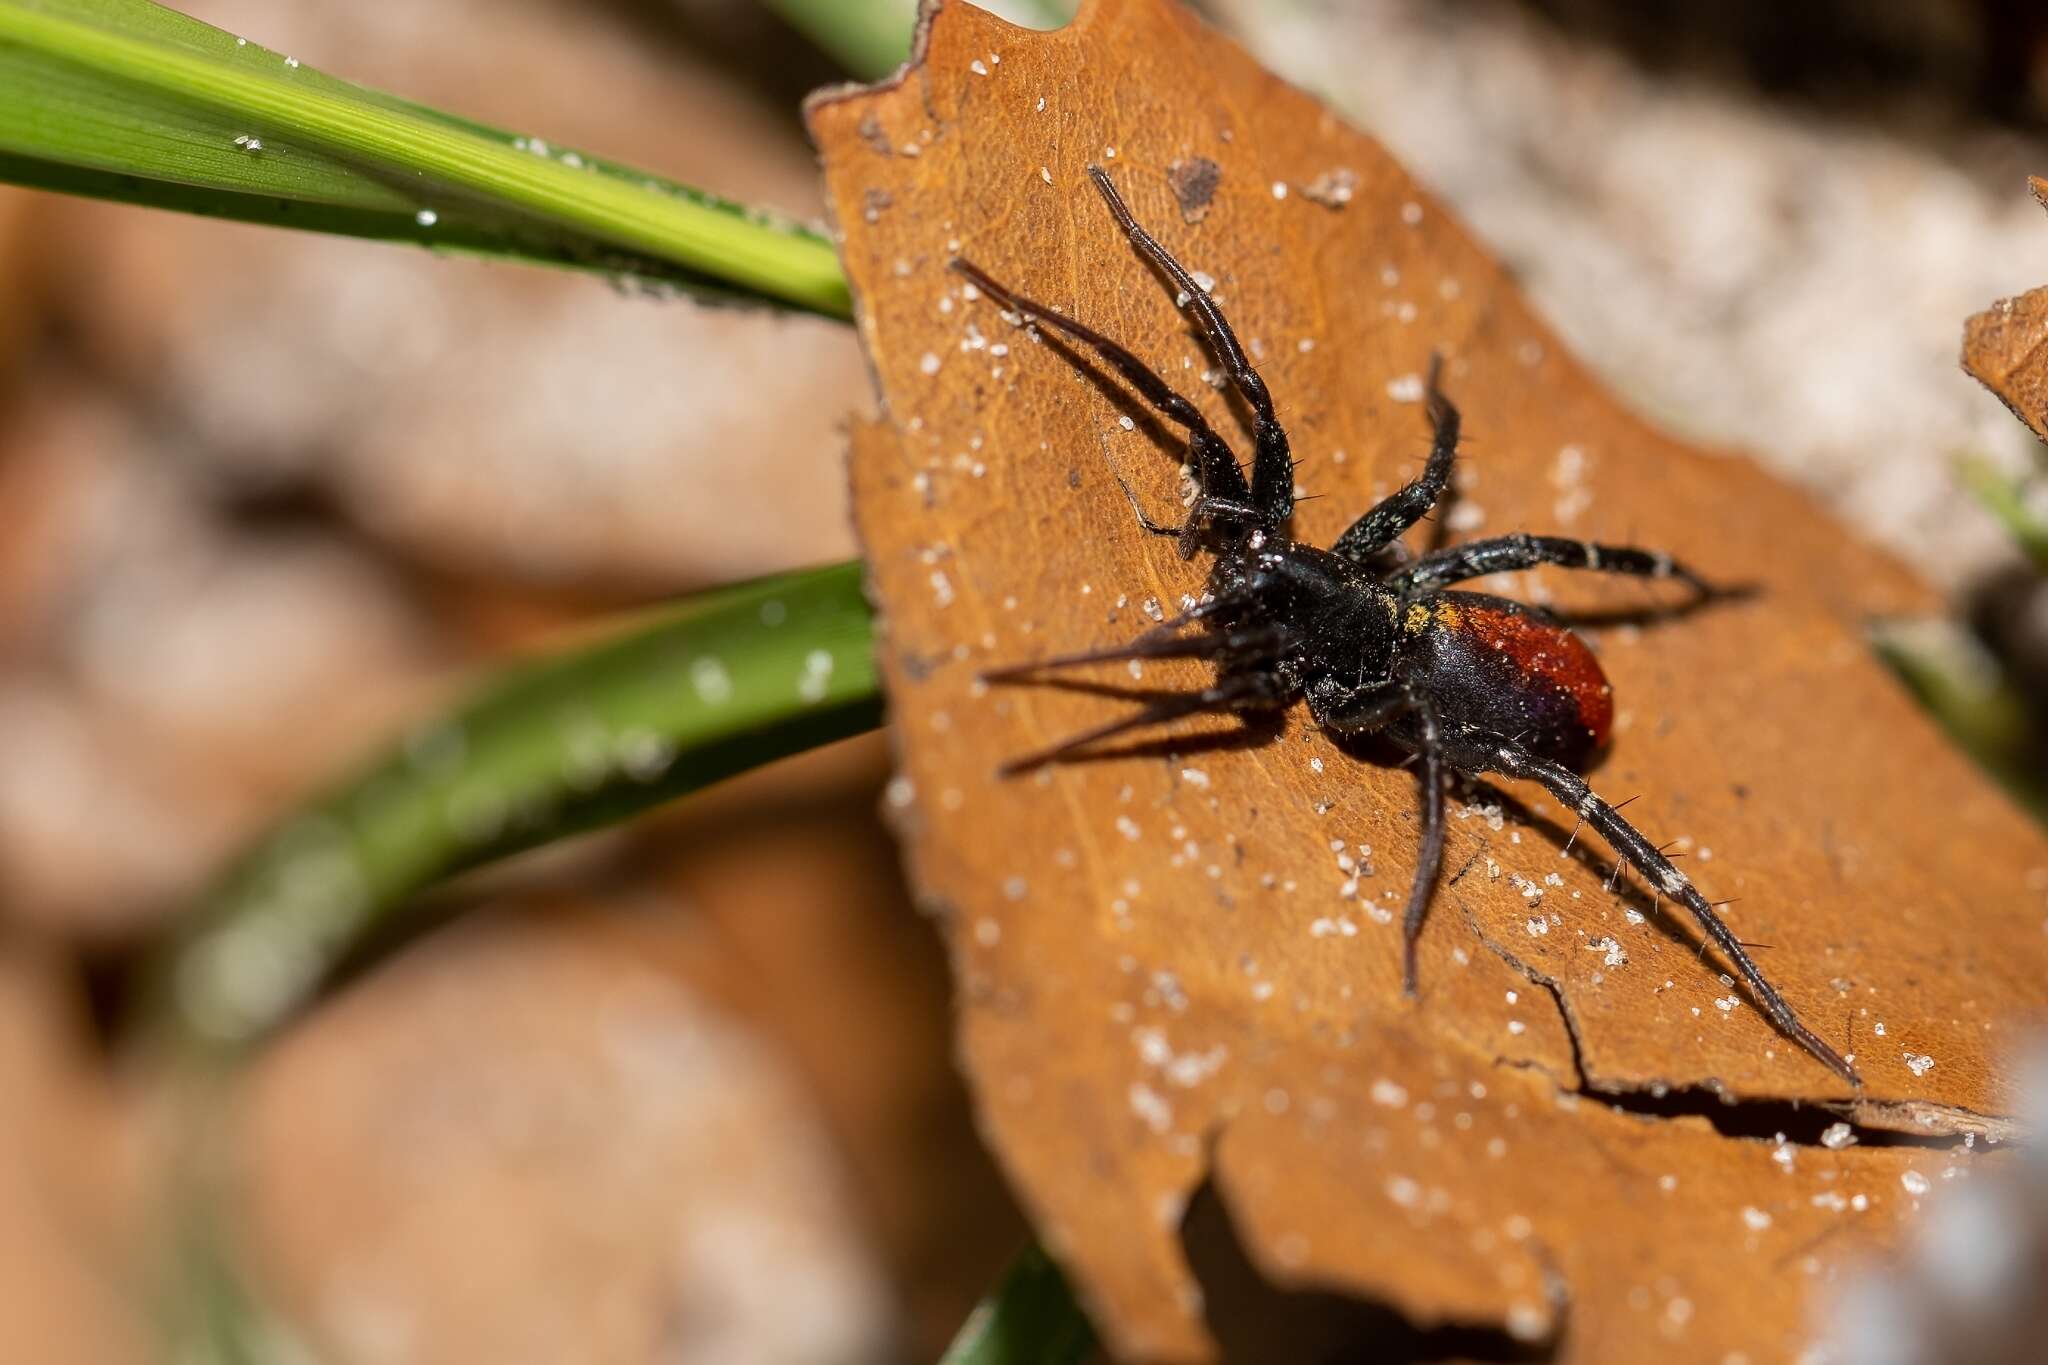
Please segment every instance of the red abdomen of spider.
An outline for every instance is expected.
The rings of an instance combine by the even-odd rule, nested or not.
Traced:
[[[1513,601],[1471,593],[1445,592],[1408,604],[1402,622],[1402,675],[1431,700],[1454,748],[1456,731],[1491,733],[1513,739],[1537,753],[1580,769],[1608,742],[1612,731],[1612,689],[1594,654],[1578,636],[1548,615]]]

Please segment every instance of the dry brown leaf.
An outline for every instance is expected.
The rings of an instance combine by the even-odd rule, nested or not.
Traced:
[[[1992,307],[1965,320],[1962,367],[1997,397],[2040,438],[2048,442],[2048,339],[2048,286],[1995,302]],[[2048,209],[2048,178],[2030,177],[2030,187],[2038,200]]]
[[[1503,271],[1378,148],[1167,0],[1098,0],[1066,31],[1034,35],[955,3],[929,14],[918,58],[894,84],[820,96],[810,109],[887,418],[855,434],[855,505],[880,610],[902,776],[893,794],[920,892],[945,911],[961,989],[963,1051],[988,1130],[1048,1242],[1074,1269],[1106,1335],[1125,1356],[1200,1360],[1214,1350],[1177,1230],[1189,1194],[1212,1172],[1254,1261],[1273,1279],[1383,1299],[1416,1322],[1462,1321],[1560,1342],[1562,1360],[1791,1355],[1806,1329],[1806,1296],[1856,1249],[1888,1241],[1930,1172],[1960,1155],[1815,1142],[1833,1117],[1939,1137],[2006,1132],[2012,1049],[2044,996],[2040,833],[1951,749],[1869,654],[1864,621],[1933,604],[1926,588],[1741,459],[1682,446],[1620,409],[1530,314]],[[1417,856],[1413,775],[1348,757],[1295,712],[1252,744],[1212,720],[1114,758],[1001,781],[996,765],[1116,714],[1120,703],[1073,691],[982,687],[979,668],[1126,639],[1203,586],[1202,570],[1136,529],[1118,475],[1158,514],[1171,510],[1177,457],[1136,405],[1089,386],[945,269],[953,254],[1121,339],[1237,432],[1184,320],[1114,228],[1083,170],[1105,165],[1143,220],[1214,287],[1275,392],[1311,492],[1296,531],[1318,544],[1419,466],[1427,442],[1417,378],[1435,348],[1468,421],[1461,531],[1550,530],[1668,548],[1720,580],[1757,582],[1756,598],[1598,637],[1623,719],[1594,783],[1658,838],[1674,838],[1791,1002],[1856,1058],[1868,1085],[1857,1095],[1767,1026],[1682,925],[1602,889],[1606,865],[1542,791],[1511,785],[1505,813],[1454,800],[1450,848],[1421,949],[1421,999],[1403,999],[1395,916]],[[1642,585],[1544,573],[1488,585],[1578,611],[1641,609]],[[1219,168],[1188,224],[1186,166]],[[1151,665],[1145,686],[1185,686],[1199,669]],[[1729,1135],[1788,1130],[1788,1147]]]

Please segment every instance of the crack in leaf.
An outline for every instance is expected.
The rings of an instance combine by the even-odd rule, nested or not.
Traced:
[[[1733,1093],[1711,1076],[1693,1084],[1601,1081],[1588,1069],[1580,1026],[1563,986],[1492,938],[1461,898],[1458,903],[1463,919],[1481,944],[1552,999],[1570,1043],[1576,1084],[1563,1084],[1552,1069],[1530,1059],[1497,1059],[1503,1064],[1541,1072],[1564,1092],[1645,1118],[1702,1117],[1722,1135],[1743,1140],[1773,1139],[1801,1146],[1835,1147],[1822,1134],[1845,1128],[1854,1145],[1864,1147],[1913,1147],[1947,1150],[1972,1147],[1979,1138],[1995,1145],[2025,1136],[2016,1119],[1928,1101],[1857,1101],[1844,1105],[1781,1096]]]

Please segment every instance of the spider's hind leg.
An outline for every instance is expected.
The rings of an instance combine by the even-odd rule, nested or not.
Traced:
[[[1579,774],[1562,764],[1540,756],[1511,741],[1496,738],[1487,766],[1508,776],[1536,780],[1601,834],[1621,859],[1636,867],[1656,889],[1685,905],[1709,942],[1720,950],[1743,979],[1762,1010],[1779,1030],[1842,1078],[1859,1087],[1862,1081],[1848,1061],[1800,1020],[1794,1010],[1764,976],[1736,936],[1711,905],[1667,857],[1610,804],[1596,794]]]

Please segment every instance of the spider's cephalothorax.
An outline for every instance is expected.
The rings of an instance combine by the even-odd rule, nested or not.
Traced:
[[[1193,405],[1123,347],[1081,324],[1019,296],[964,259],[952,263],[1006,309],[1093,351],[1149,404],[1185,431],[1197,492],[1181,527],[1163,527],[1138,511],[1146,531],[1177,536],[1183,556],[1204,550],[1215,556],[1206,594],[1195,607],[1124,644],[992,672],[991,680],[1015,680],[1044,670],[1094,662],[1177,657],[1211,660],[1218,671],[1210,686],[1159,700],[1008,766],[1011,772],[1066,758],[1113,734],[1199,712],[1270,710],[1304,698],[1318,723],[1340,736],[1379,732],[1421,758],[1422,853],[1404,919],[1404,980],[1411,995],[1416,987],[1415,944],[1443,854],[1445,781],[1450,773],[1496,772],[1541,783],[1665,895],[1683,903],[1778,1028],[1843,1078],[1860,1084],[1849,1062],[1799,1020],[1707,900],[1664,854],[1591,789],[1577,770],[1608,738],[1613,703],[1605,676],[1587,646],[1559,622],[1520,603],[1447,588],[1460,581],[1545,564],[1682,581],[1704,596],[1709,586],[1665,553],[1522,533],[1475,541],[1401,562],[1394,541],[1428,512],[1446,489],[1458,441],[1459,414],[1441,390],[1433,357],[1426,392],[1435,441],[1422,474],[1359,517],[1326,551],[1287,534],[1295,499],[1292,458],[1269,393],[1212,298],[1134,219],[1104,171],[1089,172],[1130,242],[1172,285],[1252,416],[1254,452],[1249,482],[1231,449]]]

